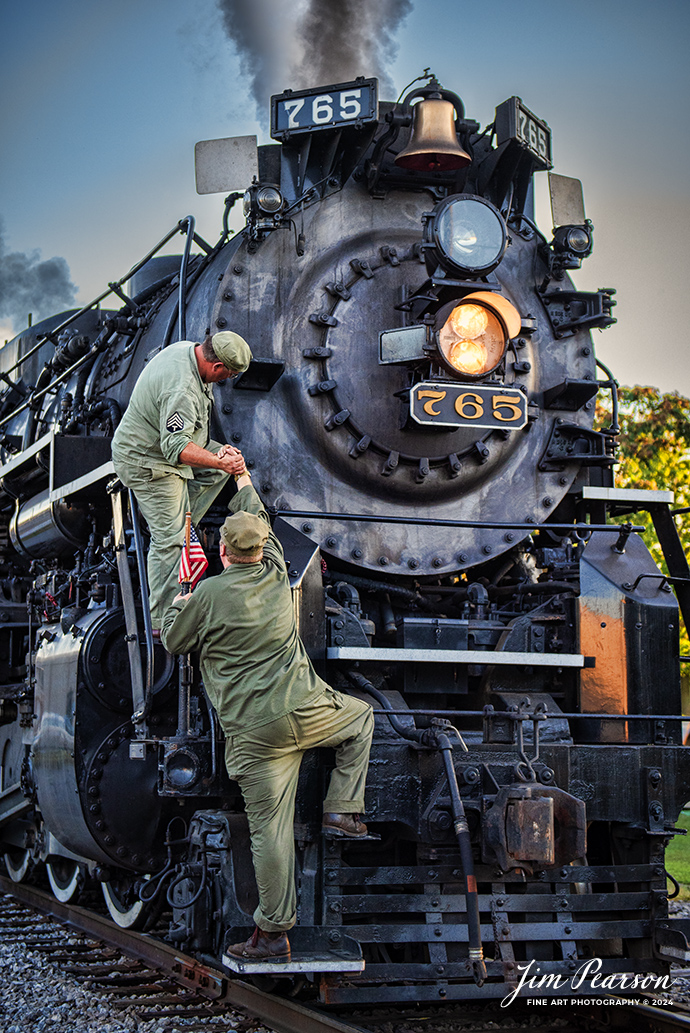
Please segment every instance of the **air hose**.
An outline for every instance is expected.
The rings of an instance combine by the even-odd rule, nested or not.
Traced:
[[[453,747],[447,734],[437,728],[421,729],[408,727],[400,721],[398,716],[391,712],[394,708],[384,693],[374,687],[369,680],[357,672],[349,671],[346,677],[355,687],[371,696],[382,706],[392,727],[401,737],[441,751],[450,795],[454,826],[460,854],[465,885],[464,890],[467,914],[469,954],[474,980],[477,986],[482,986],[486,978],[486,966],[484,960],[479,913],[478,897],[470,835],[453,760]]]

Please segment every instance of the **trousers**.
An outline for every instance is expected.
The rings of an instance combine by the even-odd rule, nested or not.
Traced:
[[[226,737],[226,764],[229,776],[238,782],[243,796],[250,829],[252,855],[260,902],[253,916],[257,926],[266,932],[278,932],[292,928],[296,919],[296,901],[294,849],[294,819],[295,797],[302,758],[306,750],[316,747],[334,747],[336,758],[323,808],[323,812],[358,813],[364,812],[364,791],[374,724],[373,711],[369,704],[329,688],[325,693],[275,721]]]
[[[222,489],[229,477],[225,472],[213,469],[195,469],[193,478],[185,478],[173,473],[157,473],[147,468],[120,461],[114,461],[115,472],[122,482],[134,492],[139,508],[148,525],[151,537],[147,566],[152,627],[160,629],[163,616],[179,589],[178,576],[181,552],[184,543],[185,513],[191,512],[192,523],[196,525],[206,512]]]

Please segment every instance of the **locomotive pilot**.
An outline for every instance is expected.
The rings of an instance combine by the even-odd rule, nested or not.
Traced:
[[[247,472],[237,478],[238,491],[230,506],[232,512],[221,528],[220,557],[224,571],[200,583],[191,596],[178,594],[162,620],[161,638],[167,650],[176,654],[198,649],[205,688],[216,710],[226,737],[225,760],[229,776],[237,781],[243,794],[250,829],[252,853],[259,895],[254,934],[245,942],[225,945],[225,954],[245,959],[287,959],[291,955],[287,932],[295,924],[296,898],[294,864],[294,803],[303,752],[314,747],[335,747],[336,761],[323,807],[323,828],[327,835],[359,839],[368,833],[359,816],[364,809],[364,790],[373,730],[373,711],[367,703],[334,690],[317,675],[298,635],[283,549],[271,529],[268,516]]]
[[[148,562],[149,597],[154,634],[158,636],[163,615],[178,589],[178,572],[184,537],[185,513],[190,510],[194,525],[203,516],[230,477],[245,468],[240,452],[230,445],[209,440],[209,421],[213,398],[212,384],[224,381],[247,369],[252,357],[248,344],[237,334],[227,331],[205,337],[203,343],[181,341],[159,352],[143,370],[134,387],[128,407],[113,437],[112,455],[115,472],[122,482],[133,491],[151,534]]]

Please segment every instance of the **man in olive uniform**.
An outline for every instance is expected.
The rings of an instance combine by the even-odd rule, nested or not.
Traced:
[[[247,369],[252,357],[249,346],[239,335],[228,331],[209,336],[201,344],[188,341],[178,342],[159,352],[143,370],[136,383],[127,409],[114,435],[112,449],[115,472],[122,482],[133,491],[151,533],[148,561],[148,577],[153,631],[160,629],[163,614],[178,590],[178,570],[184,537],[185,513],[190,510],[194,525],[203,516],[230,476],[244,470],[244,461],[236,448],[209,440],[209,421],[213,398],[213,386]]]
[[[286,932],[295,924],[296,899],[294,865],[294,801],[303,752],[312,747],[335,747],[336,759],[324,805],[323,827],[327,834],[356,839],[368,834],[358,815],[364,810],[364,791],[373,727],[373,711],[367,703],[334,690],[316,674],[297,632],[291,591],[282,548],[272,530],[265,510],[246,473],[237,478],[238,491],[231,503],[232,512],[221,529],[220,556],[224,571],[200,583],[192,595],[177,595],[164,617],[160,636],[167,650],[178,654],[198,649],[205,688],[217,712],[226,737],[225,761],[229,776],[240,784],[248,817],[259,901],[254,917],[256,928],[248,942],[225,945],[226,955],[245,959],[288,958],[291,952]]]

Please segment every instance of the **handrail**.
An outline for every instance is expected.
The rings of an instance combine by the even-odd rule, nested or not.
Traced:
[[[214,250],[210,245],[195,233],[195,219],[191,216],[187,216],[181,220],[138,262],[121,278],[109,285],[108,289],[100,294],[92,301],[77,311],[57,327],[47,333],[41,334],[38,344],[18,360],[6,373],[13,372],[41,347],[46,340],[54,340],[57,335],[111,294],[117,295],[117,290],[133,276],[174,236],[178,233],[187,232],[189,244],[186,249],[187,255],[193,239],[209,255]]]
[[[6,373],[3,379],[20,366],[40,349],[49,339],[54,343],[58,335],[79,318],[111,294],[122,298],[119,288],[134,275],[177,233],[186,232],[187,239],[181,261],[178,310],[178,318],[182,340],[186,336],[185,297],[188,262],[192,240],[205,250],[207,258],[215,249],[195,233],[195,218],[189,215],[183,219],[150,250],[145,257],[132,267],[122,278],[109,284],[109,289],[100,294],[91,302],[74,313],[53,330],[40,336],[37,344],[18,360]],[[31,394],[30,398],[0,421],[0,429],[25,410],[32,406],[50,390],[65,380],[96,353],[93,347],[68,369],[54,379],[44,388]],[[132,304],[131,298],[125,301],[125,307]]]
[[[355,521],[395,524],[413,524],[431,526],[509,530],[523,530],[534,532],[543,529],[560,532],[565,535],[577,530],[589,533],[600,531],[620,534],[621,526],[616,524],[594,524],[580,523],[566,524],[486,521],[482,520],[468,521],[427,518],[412,516],[408,517],[365,514],[355,514],[278,509],[271,511],[272,515],[290,518],[321,520],[332,520]],[[631,530],[642,535],[648,529],[640,525],[634,525]]]

